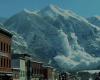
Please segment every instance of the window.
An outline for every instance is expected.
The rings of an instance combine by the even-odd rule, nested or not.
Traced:
[[[0,68],[1,66],[1,57],[0,59]]]
[[[11,51],[11,46],[9,44],[9,54]]]
[[[9,69],[9,58],[7,61],[7,66]]]
[[[5,43],[3,44],[4,46],[4,53],[5,51]]]
[[[3,46],[2,48],[3,44],[1,41],[0,48],[1,46],[1,52],[3,50]]]
[[[7,52],[9,52],[8,49],[8,43],[6,46]]]
[[[9,67],[8,61],[8,57],[7,59],[7,65],[5,66]]]
[[[5,66],[5,57],[4,59],[4,68]]]
[[[1,41],[0,43],[0,52],[1,50]]]
[[[1,58],[1,66],[0,67],[3,67],[3,58]]]
[[[11,60],[9,60],[9,69],[11,66]]]

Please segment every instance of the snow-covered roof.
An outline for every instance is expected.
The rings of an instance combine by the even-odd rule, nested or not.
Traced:
[[[91,74],[98,73],[100,72],[100,70],[84,70],[79,72],[87,72]]]
[[[0,33],[7,35],[7,36],[12,37],[12,35],[9,31],[5,29],[0,27]],[[1,24],[0,26],[2,26]]]

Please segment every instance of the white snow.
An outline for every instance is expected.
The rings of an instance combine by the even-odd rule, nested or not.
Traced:
[[[63,55],[58,55],[54,57],[55,60],[62,69],[69,70],[85,69],[89,69],[98,67],[100,62],[100,58],[93,57],[88,53],[84,51],[84,48],[83,48],[78,44],[76,35],[74,34],[76,33],[70,33],[70,37],[72,37],[72,45],[70,45],[68,38],[69,35],[65,34],[62,30],[60,32],[62,36],[63,42],[63,46],[65,46],[65,54],[64,55],[62,54]]]
[[[24,12],[31,14],[35,13],[34,12],[27,9],[24,9]]]
[[[80,21],[84,21],[88,23],[88,21],[84,18],[76,14],[72,11],[70,10],[66,10],[61,8],[56,5],[51,5],[53,4],[50,5],[42,10],[41,10],[37,13],[40,14],[42,16],[49,16],[53,19],[57,19],[55,18],[58,17],[60,15],[67,19],[67,18],[71,17],[75,18]]]

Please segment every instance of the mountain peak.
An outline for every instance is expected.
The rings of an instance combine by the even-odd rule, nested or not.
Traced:
[[[82,21],[89,22],[87,20],[73,12],[74,11],[63,9],[56,5],[51,5],[53,4],[50,5],[43,9],[38,12],[38,14],[39,14],[44,17],[47,16],[52,17],[50,18],[55,19],[59,16],[64,16],[62,17],[67,18],[71,17],[75,18],[79,20],[84,20]]]
[[[22,16],[29,15],[38,15],[36,11],[25,9],[22,10],[22,11],[17,14],[20,15],[24,15]]]
[[[50,4],[50,5],[45,8],[47,8],[53,10],[59,10],[60,9],[59,6]]]
[[[45,16],[49,16],[53,18],[55,18],[60,15],[64,16],[66,11],[62,9],[56,5],[50,5],[46,7],[38,12],[40,15]]]
[[[33,14],[34,12],[30,10],[26,9],[25,8],[22,12],[30,14]]]
[[[88,21],[93,24],[97,26],[100,26],[100,16],[93,16],[86,19],[88,20]]]
[[[58,14],[73,14],[73,11],[69,10],[62,9],[62,8],[57,5],[53,5],[51,4],[49,5],[40,11],[43,12],[43,11],[46,12],[48,11],[51,12]]]
[[[96,17],[96,19],[100,20],[100,16],[94,16],[95,19]]]
[[[59,13],[63,11],[62,10],[59,6],[50,4],[50,5],[43,9],[43,11],[47,11],[55,13]]]
[[[86,19],[90,20],[100,20],[100,16],[93,16]]]

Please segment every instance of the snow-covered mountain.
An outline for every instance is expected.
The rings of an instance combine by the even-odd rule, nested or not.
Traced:
[[[88,21],[93,24],[99,27],[100,27],[100,16],[95,16],[87,18]]]
[[[64,10],[58,7],[58,6],[51,5],[41,10],[37,11],[33,12],[35,11],[24,10],[18,13],[7,20],[4,24],[5,25],[7,29],[15,31],[17,33],[23,37],[25,42],[26,42],[28,49],[29,52],[36,56],[40,58],[44,61],[50,65],[52,65],[60,68],[64,70],[71,70],[90,69],[96,69],[100,64],[100,58],[94,56],[100,56],[99,51],[100,53],[100,28],[90,23],[89,21],[82,17],[78,15],[73,12],[68,10]]]

